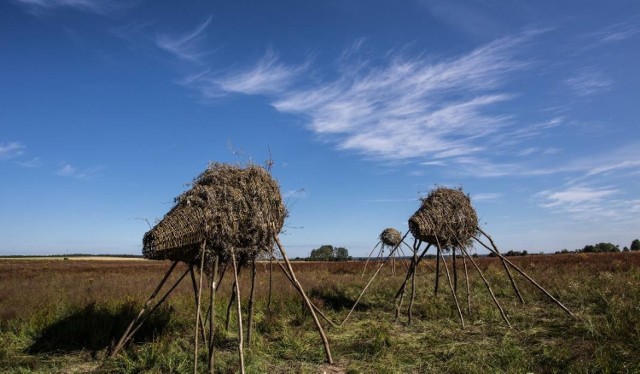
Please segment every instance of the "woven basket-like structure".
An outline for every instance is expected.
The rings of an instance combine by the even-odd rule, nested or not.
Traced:
[[[380,241],[385,245],[392,247],[396,247],[401,243],[402,237],[401,233],[397,230],[393,228],[386,228],[379,236]]]
[[[438,187],[430,192],[426,198],[421,199],[421,206],[408,221],[410,231],[415,238],[433,245],[440,245],[442,249],[467,248],[472,245],[472,237],[478,232],[478,220],[476,212],[471,203],[470,199],[462,190],[443,187]]]
[[[283,225],[286,213],[278,184],[264,168],[254,165],[240,166],[217,163],[211,165],[199,176],[195,179],[191,188],[176,198],[174,207],[149,231],[143,236],[143,254],[145,258],[161,260],[169,259],[174,261],[193,262],[200,258],[201,244],[206,240],[206,256],[209,261],[215,254],[224,261],[230,249],[236,250],[241,262],[254,258],[260,250],[269,250],[274,245],[274,236],[279,233]]]

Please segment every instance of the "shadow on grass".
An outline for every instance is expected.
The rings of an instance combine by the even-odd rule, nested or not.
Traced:
[[[139,306],[132,304],[127,304],[114,308],[110,308],[106,306],[99,306],[93,303],[79,310],[72,313],[48,326],[41,331],[32,345],[26,349],[26,353],[66,353],[84,350],[95,352],[108,347],[120,338],[128,325],[138,313]],[[148,342],[163,331],[169,323],[171,312],[170,308],[161,307],[152,314],[144,323],[132,339],[136,342]]]
[[[347,294],[344,289],[333,287],[323,289],[315,288],[315,287],[310,290],[309,295],[312,298],[320,301],[319,306],[336,311],[347,310],[352,308],[356,300]],[[370,309],[370,305],[361,300],[358,304],[355,310],[358,311],[362,311]]]

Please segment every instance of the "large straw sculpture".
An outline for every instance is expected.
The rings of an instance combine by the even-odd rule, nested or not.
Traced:
[[[285,264],[278,264],[300,294],[311,313],[324,345],[327,362],[332,363],[328,342],[314,311],[315,307],[309,300],[296,277],[278,235],[283,225],[286,213],[278,184],[264,168],[254,165],[244,167],[217,163],[211,165],[195,179],[190,189],[176,198],[174,207],[143,238],[143,256],[149,259],[174,261],[172,265],[137,317],[133,320],[111,353],[113,357],[133,335],[147,316],[164,301],[186,274],[190,272],[197,306],[195,328],[194,374],[197,370],[198,338],[202,337],[209,350],[208,369],[213,373],[214,345],[213,347],[215,293],[221,282],[228,265],[232,265],[234,282],[232,299],[237,300],[238,332],[238,348],[241,371],[244,372],[243,344],[243,333],[238,276],[241,266],[252,265],[252,283],[249,304],[249,326],[247,339],[250,344],[253,313],[253,301],[256,271],[255,266],[257,256],[262,252],[273,256],[272,248],[277,244]],[[188,264],[187,271],[148,313],[147,309],[179,261]],[[202,288],[203,273],[210,277],[209,304],[206,318],[201,318]],[[199,282],[196,282],[194,269],[199,270]],[[207,337],[206,328],[207,321],[209,333]]]
[[[574,316],[568,309],[522,270],[501,254],[491,237],[484,232],[479,226],[476,212],[471,203],[470,199],[462,190],[443,187],[438,187],[430,192],[426,198],[421,199],[421,205],[408,221],[409,231],[414,236],[413,259],[402,284],[396,295],[396,318],[398,318],[408,281],[411,280],[411,300],[407,310],[409,324],[412,317],[412,307],[416,296],[415,277],[418,265],[424,257],[431,246],[436,248],[436,273],[434,294],[438,292],[440,270],[441,262],[444,267],[446,275],[462,326],[464,329],[464,320],[458,297],[457,285],[458,281],[456,259],[458,255],[462,257],[465,276],[467,303],[467,313],[471,313],[470,300],[470,290],[466,259],[470,261],[479,274],[506,324],[511,327],[509,320],[498,300],[492,290],[488,281],[467,250],[476,242],[500,258],[503,267],[520,302],[524,304],[524,300],[511,273],[511,269],[515,270],[542,292],[557,305],[570,315]],[[453,279],[452,279],[443,252],[451,252]],[[356,302],[358,302],[378,272],[376,272],[362,292]],[[422,252],[418,257],[419,251],[423,242],[428,243]],[[481,235],[488,241],[489,245],[482,241]],[[378,271],[385,264],[381,262]],[[397,245],[389,256],[399,247]]]

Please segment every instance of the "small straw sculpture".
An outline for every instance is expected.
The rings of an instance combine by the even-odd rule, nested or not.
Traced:
[[[283,226],[286,212],[278,184],[264,168],[251,164],[245,167],[216,163],[211,165],[194,180],[191,188],[177,197],[173,208],[150,230],[143,236],[143,254],[145,258],[157,260],[170,260],[174,262],[156,289],[110,353],[115,355],[141,326],[143,322],[169,295],[186,275],[190,271],[197,309],[195,325],[194,372],[197,373],[198,341],[200,336],[208,348],[208,370],[213,373],[214,347],[214,306],[215,294],[230,263],[232,265],[234,282],[228,312],[235,298],[237,306],[238,328],[238,349],[241,372],[244,374],[243,333],[238,276],[241,266],[252,265],[252,281],[249,305],[249,324],[247,340],[250,345],[253,313],[253,301],[256,271],[255,267],[257,256],[261,253],[266,253],[274,259],[299,293],[310,312],[322,341],[328,363],[333,363],[327,339],[315,313],[318,309],[309,300],[297,279],[278,236]],[[188,269],[162,298],[147,312],[148,307],[155,298],[178,262],[187,263]],[[200,316],[204,273],[210,278],[209,303],[206,320]],[[274,244],[280,249],[285,265],[276,260],[273,251]],[[194,269],[199,270],[199,283],[196,279]],[[209,326],[208,338],[205,327],[208,320]]]
[[[398,252],[405,256],[400,245],[403,241],[402,234],[397,230],[393,228],[385,228],[378,237],[379,241],[372,249],[363,268],[362,276],[364,276],[366,272],[367,266],[372,257],[375,250],[380,246],[378,254],[376,258],[379,260],[383,258],[384,254],[385,247],[389,248],[390,252],[394,248],[398,247]],[[396,255],[392,253],[391,257],[392,274],[395,275],[396,273]],[[402,261],[403,265],[407,268],[407,265]],[[404,244],[408,247],[408,245]]]
[[[382,243],[388,246],[393,247],[399,245],[402,239],[402,234],[397,230],[393,228],[387,228],[383,230],[384,231],[380,234],[379,238]]]

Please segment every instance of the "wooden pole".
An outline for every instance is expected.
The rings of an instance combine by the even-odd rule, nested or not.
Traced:
[[[470,257],[464,248],[461,248],[461,250],[470,260],[481,277],[485,285],[501,315],[503,319],[510,328],[512,327],[503,309],[494,294],[488,282],[480,269],[473,259],[474,258]]]
[[[437,237],[436,238],[438,251],[440,255],[443,265],[445,269],[447,279],[450,286],[451,291],[459,316],[462,328],[464,329],[465,328],[463,316],[461,311],[457,297],[448,268],[448,267],[445,260]]]
[[[441,250],[438,246],[436,257],[437,257],[436,262],[436,275],[435,282],[434,295],[438,294],[439,283],[440,269],[440,264]]]
[[[272,267],[274,254],[273,253],[273,248],[271,248],[269,262],[269,278],[268,297],[267,310],[270,314],[271,312],[272,292]]]
[[[500,259],[503,266],[509,277],[512,287],[520,301],[521,304],[524,304],[524,300],[517,286],[510,270],[506,263],[506,262],[502,256],[500,256]],[[496,253],[500,254],[500,252],[495,245],[492,239],[478,227],[478,231],[479,231],[488,238]],[[474,237],[475,240],[478,241],[478,239]],[[483,243],[479,243],[483,245],[485,244]],[[488,246],[487,249],[489,249]]]
[[[407,271],[407,274],[404,281],[402,285],[398,291],[395,297],[396,301],[396,307],[394,321],[398,320],[401,308],[403,303],[405,290],[408,278],[415,270],[417,265],[420,261],[426,252],[429,247],[429,244],[425,250],[418,259],[412,258],[412,260]],[[414,238],[413,248],[411,248],[412,251],[417,252],[422,242]]]
[[[471,313],[471,306],[470,308],[471,301],[470,290],[470,286],[467,267],[466,260],[466,256],[464,256],[461,251],[461,257],[462,257],[465,276],[467,303],[467,311],[469,316]]]
[[[367,266],[373,254],[373,253],[378,246],[383,242],[379,241],[373,248],[370,253],[365,263],[361,277],[365,274]]]
[[[378,266],[378,268],[362,291],[361,292],[356,301],[347,315],[343,321],[339,326],[343,326],[344,324],[353,312],[358,304],[360,300],[370,285],[376,277],[386,262],[386,261],[382,261]],[[399,244],[393,248],[387,257],[387,261],[392,254],[396,251],[400,244]],[[407,231],[401,240],[401,243],[407,235],[408,235],[409,231]]]
[[[122,347],[126,341],[129,337],[130,332],[133,327],[142,316],[145,312],[146,309],[157,295],[166,281],[177,265],[178,261],[174,261],[154,291],[151,295],[147,300],[137,316],[133,319],[116,345],[112,351],[109,357],[114,357]]]
[[[234,272],[234,283],[236,284],[235,291],[237,302],[236,301],[237,309],[238,333],[238,352],[240,361],[241,373],[244,374],[245,372],[244,364],[243,347],[243,328],[242,323],[240,290],[238,278],[239,270],[236,262],[235,253],[233,248],[229,251],[231,252],[233,268]]]
[[[163,303],[174,290],[178,285],[190,271],[190,268],[187,268],[186,270],[179,278],[174,284],[164,295],[154,306],[154,307],[150,309],[148,313],[146,313],[144,317],[139,320],[137,324],[129,334],[128,339],[135,335],[135,334],[140,328],[145,320]]]
[[[199,322],[203,322],[200,317],[201,307],[201,299],[202,281],[204,270],[204,264],[206,244],[206,240],[203,240],[202,247],[200,255],[201,258],[199,270],[199,282],[196,300],[197,298],[195,330],[194,343],[194,374],[197,374],[198,354],[198,338]],[[204,335],[204,326],[202,326],[203,333]],[[204,339],[206,345],[206,339]]]
[[[404,293],[406,286],[406,285],[412,273],[420,263],[422,259],[423,259],[431,245],[429,243],[418,258],[417,263],[413,264],[413,262],[407,274],[403,283],[397,292],[395,296],[396,300],[397,299]],[[418,246],[419,247],[422,243],[423,242],[419,241]]]
[[[415,281],[415,276],[417,272],[417,269],[414,265],[413,269],[411,281],[412,292],[410,301],[407,312],[408,316],[408,324],[410,325],[412,321],[412,309],[415,299],[416,294]],[[412,264],[417,264],[418,249],[416,243],[417,245],[418,240],[414,238],[413,259]]]
[[[291,279],[294,286],[298,291],[303,299],[309,310],[313,318],[316,327],[321,337],[325,352],[326,356],[326,360],[328,364],[333,364],[333,359],[332,359],[328,341],[325,334],[321,324],[320,323],[313,308],[312,304],[308,298],[301,285],[297,279],[285,251],[284,247],[281,243],[277,235],[274,233],[274,238],[279,249],[282,255],[285,262],[287,268],[291,276]]]
[[[248,322],[247,331],[248,329],[247,336],[247,346],[251,346],[252,340],[253,321],[254,309],[255,283],[256,285],[256,263],[255,258],[252,262],[252,268],[251,285],[249,303],[249,307],[248,305],[249,310]]]
[[[545,289],[534,280],[527,274],[517,266],[510,261],[501,254],[492,250],[478,239],[474,237],[478,242],[494,253],[521,274],[549,298],[562,309],[568,314],[575,318],[576,316],[558,300],[554,297]],[[483,233],[489,239],[490,239],[487,235]]]
[[[215,322],[215,309],[216,279],[218,275],[219,258],[216,254],[214,264],[213,274],[211,278],[210,293],[209,318],[209,346],[208,367],[210,374],[214,374],[214,356],[215,346],[214,342]]]
[[[197,307],[199,296],[198,297],[199,288],[197,282],[195,278],[195,272],[193,271],[193,267],[191,267],[190,270],[191,278],[192,282],[192,286],[194,293],[194,298],[196,306]],[[203,341],[207,342],[207,339],[205,329],[204,322],[201,317],[196,322],[200,324],[200,331]]]
[[[453,279],[454,291],[457,296],[458,282],[458,276],[456,262],[456,251],[454,247],[452,250],[452,258],[453,266],[452,264],[453,270]]]
[[[314,303],[309,300],[312,306],[317,313],[327,322],[334,327],[339,327],[339,326],[329,319]],[[283,265],[277,259],[273,259],[281,269],[287,278],[292,284],[294,282],[293,281],[290,275]]]

